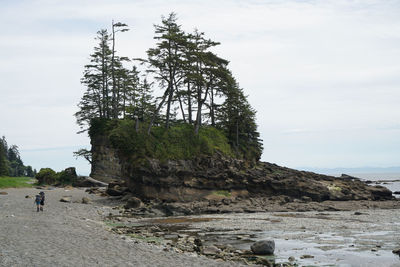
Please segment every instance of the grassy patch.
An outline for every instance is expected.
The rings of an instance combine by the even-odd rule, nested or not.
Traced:
[[[34,184],[36,180],[32,178],[28,177],[0,177],[0,188],[17,188],[32,187]]]
[[[332,184],[332,185],[327,186],[328,190],[331,191],[337,192],[341,192],[342,189],[339,187]]]
[[[130,234],[127,236],[129,236],[134,239],[141,240],[146,241],[144,242],[152,243],[161,244],[164,240],[162,238],[156,237],[148,237],[138,234]]]
[[[144,157],[156,158],[163,161],[170,160],[191,159],[198,156],[205,155],[212,155],[217,151],[228,156],[234,156],[227,139],[221,130],[211,127],[202,127],[197,135],[194,134],[194,130],[192,125],[186,124],[173,125],[168,130],[161,126],[154,126],[151,131],[150,135],[147,134],[147,124],[141,124],[139,131],[136,133],[134,121],[127,119],[123,120],[93,120],[89,133],[93,139],[97,135],[107,136],[113,147],[124,153],[127,156],[132,157],[133,161],[143,160]]]
[[[229,191],[223,190],[217,190],[219,191],[214,191],[213,194],[218,196],[231,197],[231,193]]]

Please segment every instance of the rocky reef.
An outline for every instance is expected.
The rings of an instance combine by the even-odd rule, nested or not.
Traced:
[[[389,200],[394,198],[391,191],[381,186],[371,186],[353,177],[334,177],[282,167],[275,164],[264,162],[252,163],[238,159],[234,159],[217,152],[212,155],[206,155],[186,160],[168,160],[164,161],[150,158],[134,159],[111,146],[107,139],[101,136],[92,138],[92,170],[91,177],[101,181],[108,182],[115,180],[124,180],[130,192],[143,200],[158,200],[166,202],[188,202],[204,200],[212,200],[282,196],[298,199],[321,202],[327,200]]]

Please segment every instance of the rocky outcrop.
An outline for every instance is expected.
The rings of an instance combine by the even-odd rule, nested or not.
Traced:
[[[93,163],[91,176],[96,179],[108,182],[112,179],[125,180],[128,188],[133,194],[143,200],[154,199],[170,202],[189,202],[203,200],[223,200],[228,201],[235,198],[266,197],[282,195],[307,201],[342,200],[387,200],[393,198],[391,191],[381,186],[370,186],[358,179],[347,177],[340,178],[286,168],[271,163],[263,162],[253,165],[241,160],[228,158],[216,152],[213,156],[204,156],[190,160],[162,161],[155,159],[142,159],[140,164],[133,164],[130,158],[107,146],[106,139],[97,138],[92,140]],[[127,188],[110,187],[119,194]]]
[[[90,176],[97,180],[102,181],[107,183],[114,180],[118,180],[123,178],[122,167],[117,151],[111,147],[106,137],[102,136],[91,137],[92,153],[92,168]]]

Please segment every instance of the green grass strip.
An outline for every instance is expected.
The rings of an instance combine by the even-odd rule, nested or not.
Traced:
[[[28,177],[0,177],[0,188],[29,188],[33,186],[36,181],[35,179]]]

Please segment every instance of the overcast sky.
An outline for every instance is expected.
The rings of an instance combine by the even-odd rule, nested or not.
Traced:
[[[77,111],[77,104],[85,89],[80,83],[84,65],[96,44],[94,38],[98,29],[109,28],[112,19],[129,24],[131,30],[120,35],[117,45],[119,55],[131,57],[145,57],[145,50],[153,46],[153,24],[159,23],[161,16],[175,11],[184,30],[191,31],[196,27],[210,38],[222,43],[216,50],[220,56],[230,60],[230,68],[249,97],[249,101],[258,112],[257,119],[264,146],[263,160],[290,167],[356,167],[369,166],[384,167],[400,165],[400,1],[358,0],[353,1],[331,0],[311,1],[212,0],[190,1],[124,0],[102,1],[66,0],[30,1],[0,0],[0,22],[2,29],[0,36],[0,135],[5,135],[10,144],[19,145],[23,162],[36,168],[50,167],[58,171],[70,166],[76,166],[79,174],[88,174],[91,168],[82,160],[75,160],[71,153],[82,147],[90,148],[90,141],[86,135],[79,135],[73,114]]]

